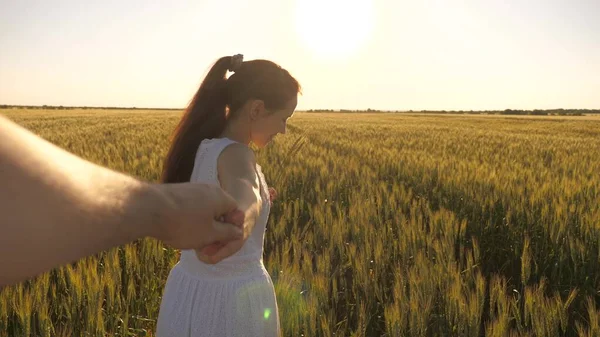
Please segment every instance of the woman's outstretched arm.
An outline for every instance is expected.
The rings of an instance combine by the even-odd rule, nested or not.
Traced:
[[[218,158],[218,176],[221,187],[230,195],[234,198],[240,210],[244,212],[244,234],[242,239],[234,240],[224,244],[218,245],[213,245],[203,250],[197,250],[197,256],[201,261],[212,264],[216,263],[231,255],[239,250],[250,235],[260,212],[262,201],[259,188],[259,179],[256,172],[256,161],[254,153],[250,148],[242,144],[236,143],[226,147]]]

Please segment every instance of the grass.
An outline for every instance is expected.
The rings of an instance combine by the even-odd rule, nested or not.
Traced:
[[[257,153],[267,179],[279,194],[270,217],[265,245],[265,263],[275,283],[282,325],[285,336],[593,336],[600,335],[600,120],[556,117],[533,118],[386,114],[298,114],[292,119],[288,134]],[[0,291],[0,335],[69,336],[152,336],[165,277],[178,258],[177,252],[149,238],[86,259]],[[5,115],[52,142],[94,162],[155,182],[167,150],[168,136],[181,114],[170,111],[76,111],[2,110]]]

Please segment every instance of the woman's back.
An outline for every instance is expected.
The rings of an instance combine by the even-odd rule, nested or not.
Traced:
[[[268,188],[263,175],[260,165],[256,164],[256,171],[260,184],[260,192],[262,200],[261,210],[250,236],[239,251],[233,255],[216,264],[208,264],[204,263],[198,259],[194,250],[183,250],[181,256],[181,262],[201,272],[206,277],[214,276],[219,278],[228,277],[235,277],[239,274],[245,274],[247,270],[262,264],[265,231],[270,209],[270,205],[268,201]],[[219,186],[217,165],[220,154],[224,151],[227,146],[238,143],[227,138],[214,138],[204,140],[201,144],[197,152],[194,164],[194,168],[190,180],[192,182],[205,183]]]
[[[260,166],[256,164],[256,173],[260,182],[260,192],[262,199],[262,207],[250,236],[238,252],[216,264],[208,264],[199,260],[194,250],[182,250],[180,262],[171,270],[163,295],[157,326],[157,336],[279,336],[278,312],[273,285],[270,277],[263,264],[262,258],[264,234],[270,208],[268,197],[268,190]],[[195,182],[219,185],[217,165],[220,155],[226,147],[237,142],[226,138],[205,139],[201,144],[197,153],[193,171],[190,181]]]

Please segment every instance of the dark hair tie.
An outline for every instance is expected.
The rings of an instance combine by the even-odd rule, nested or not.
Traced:
[[[241,54],[237,54],[233,56],[232,55],[231,63],[228,69],[231,72],[235,72],[239,69],[243,62],[243,55]]]

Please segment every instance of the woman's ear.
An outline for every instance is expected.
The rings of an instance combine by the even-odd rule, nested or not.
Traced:
[[[265,108],[264,101],[260,100],[254,100],[251,105],[250,110],[250,118],[251,120],[255,120],[262,116],[265,110]]]

